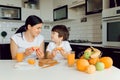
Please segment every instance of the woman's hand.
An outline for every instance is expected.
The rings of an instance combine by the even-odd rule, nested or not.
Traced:
[[[38,48],[37,50],[36,48],[36,54],[39,59],[44,58],[44,52]]]
[[[27,48],[24,53],[25,56],[27,56],[31,55],[34,51],[32,48]]]

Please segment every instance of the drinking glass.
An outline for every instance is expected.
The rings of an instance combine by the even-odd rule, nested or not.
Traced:
[[[16,54],[16,58],[17,62],[22,62],[24,58],[24,51],[22,50],[18,50],[18,52]]]
[[[69,54],[68,54],[67,58],[68,66],[70,67],[74,66],[75,58],[75,51],[73,51]]]

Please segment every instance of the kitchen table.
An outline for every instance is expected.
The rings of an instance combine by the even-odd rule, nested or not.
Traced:
[[[42,68],[38,66],[37,68],[24,70],[15,69],[14,66],[16,63],[16,61],[14,60],[0,60],[0,80],[120,80],[120,69],[117,68],[113,66],[111,68],[103,70],[104,71],[96,71],[96,72],[92,74],[88,74],[84,72],[77,71],[75,67],[69,67],[67,66],[67,62],[66,60],[62,60],[56,65],[51,67],[43,68]]]

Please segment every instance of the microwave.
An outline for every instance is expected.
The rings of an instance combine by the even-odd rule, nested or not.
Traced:
[[[103,15],[104,17],[102,19],[102,33],[103,45],[106,46],[120,47],[120,7],[115,7],[117,8],[113,8],[103,11]]]
[[[65,19],[69,18],[68,17],[68,7],[69,6],[66,5],[53,9],[53,21],[57,21]]]
[[[0,19],[13,20],[21,20],[21,8],[19,7],[8,6],[0,5]]]

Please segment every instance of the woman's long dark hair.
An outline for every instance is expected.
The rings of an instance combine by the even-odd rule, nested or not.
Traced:
[[[42,19],[34,15],[32,15],[28,16],[28,18],[26,20],[24,25],[19,28],[16,32],[17,33],[21,33],[26,31],[27,29],[28,24],[29,25],[33,26],[40,23],[43,23]]]

